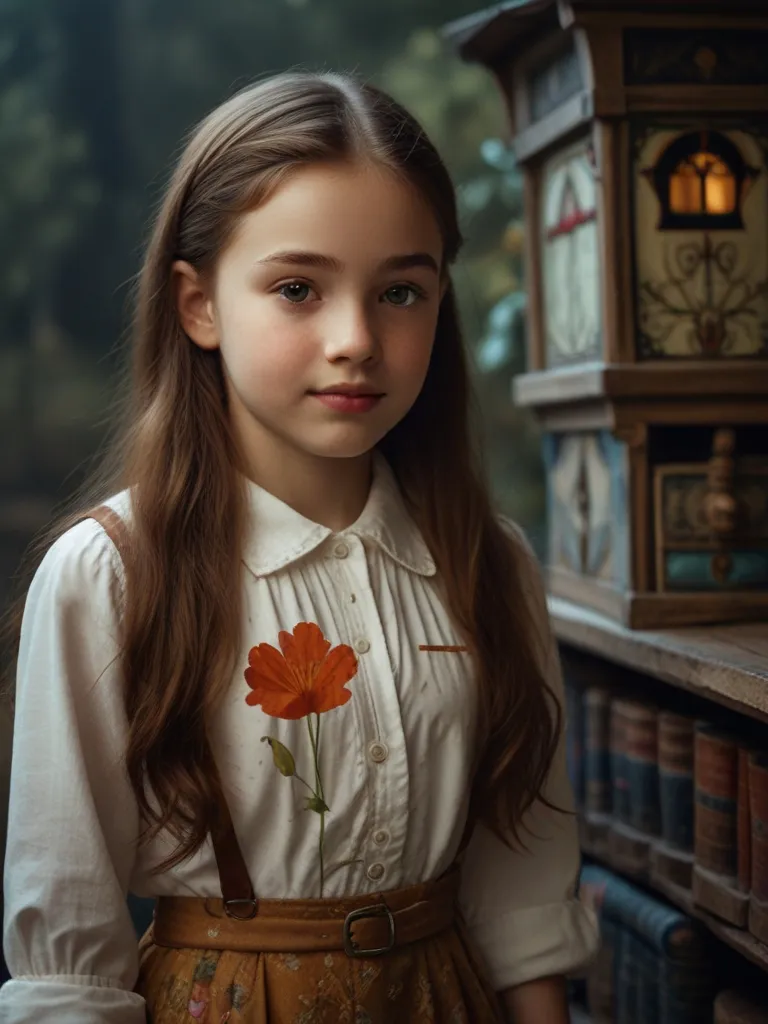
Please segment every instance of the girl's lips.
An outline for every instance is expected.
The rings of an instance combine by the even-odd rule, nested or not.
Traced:
[[[375,407],[383,396],[378,394],[362,394],[335,392],[316,392],[312,395],[318,399],[328,408],[336,412],[351,413],[363,413],[369,411]]]

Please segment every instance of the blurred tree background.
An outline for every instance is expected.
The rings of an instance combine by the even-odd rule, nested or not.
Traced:
[[[489,465],[501,506],[524,524],[537,541],[543,514],[538,444],[528,420],[510,406],[510,377],[523,367],[522,335],[524,319],[520,180],[503,143],[504,115],[494,83],[483,70],[463,64],[447,50],[439,27],[482,6],[474,0],[391,0],[376,7],[353,0],[47,0],[1,0],[0,5],[0,237],[6,239],[0,265],[0,428],[0,603],[23,548],[59,503],[77,486],[101,440],[113,400],[120,342],[128,322],[132,283],[151,216],[184,135],[213,105],[258,76],[290,68],[353,70],[387,89],[416,113],[441,150],[458,185],[466,247],[455,277],[485,421]]]

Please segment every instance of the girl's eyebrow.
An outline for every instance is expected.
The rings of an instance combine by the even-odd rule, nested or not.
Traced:
[[[277,251],[257,261],[257,265],[270,265],[274,264],[289,265],[301,265],[321,268],[337,273],[343,271],[345,264],[331,256],[303,251]],[[429,254],[425,252],[416,252],[408,254],[392,256],[383,261],[380,267],[384,270],[403,270],[419,267],[425,267],[439,274],[439,268],[435,259]]]

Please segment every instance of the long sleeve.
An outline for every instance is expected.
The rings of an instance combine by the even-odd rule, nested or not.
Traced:
[[[7,847],[4,877],[4,951],[12,978],[0,991],[0,1023],[13,1024],[145,1024],[145,1000],[132,992],[138,972],[137,942],[126,904],[126,894],[136,854],[139,815],[123,764],[126,726],[116,662],[121,563],[111,542],[96,523],[88,519],[72,528],[51,547],[34,577],[25,606],[18,666]]]
[[[526,829],[520,831],[526,849],[511,849],[481,823],[477,825],[464,857],[461,905],[469,930],[486,960],[495,989],[501,990],[543,977],[570,973],[584,967],[594,954],[600,941],[595,916],[576,897],[580,860],[576,819],[572,813],[560,813],[537,801],[529,813]],[[548,681],[563,707],[563,686],[557,650],[550,628],[544,590],[536,560],[519,535],[517,542],[525,545],[530,573],[528,596],[541,627],[541,634],[546,643],[542,655]],[[563,733],[545,788],[545,795],[555,806],[573,812],[573,797],[567,771]]]

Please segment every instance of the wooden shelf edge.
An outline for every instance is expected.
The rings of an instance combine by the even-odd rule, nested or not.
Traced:
[[[625,865],[618,864],[606,849],[592,849],[582,840],[582,850],[585,855],[620,875],[655,892],[688,915],[704,924],[712,934],[764,971],[768,972],[768,948],[749,933],[729,925],[696,906],[693,901],[690,891],[658,877],[627,870]]]
[[[548,602],[554,634],[559,641],[684,689],[764,722],[768,722],[768,622],[757,622],[668,630],[632,630],[585,607],[551,596]]]
[[[603,399],[619,402],[673,396],[677,401],[711,395],[718,399],[735,396],[756,399],[763,398],[768,386],[768,363],[763,359],[747,359],[719,366],[714,374],[711,361],[689,360],[614,364],[593,360],[529,371],[517,375],[513,381],[513,399],[520,407],[543,408]]]

